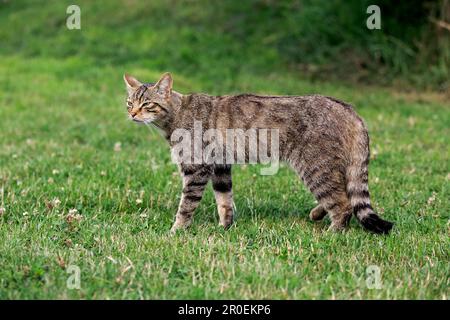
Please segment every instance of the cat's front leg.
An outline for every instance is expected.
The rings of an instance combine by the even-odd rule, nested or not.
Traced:
[[[180,169],[183,180],[183,187],[181,199],[174,223],[171,229],[172,233],[181,228],[187,228],[192,222],[193,215],[201,200],[206,186],[211,176],[212,171],[212,167],[208,165],[181,165]]]
[[[231,165],[216,165],[213,172],[212,179],[212,183],[214,191],[219,215],[220,223],[225,229],[229,228],[232,223],[234,218],[232,184]]]

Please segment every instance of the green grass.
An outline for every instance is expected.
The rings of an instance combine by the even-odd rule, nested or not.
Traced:
[[[0,206],[6,208],[0,218],[0,298],[76,298],[99,299],[250,298],[296,299],[351,298],[447,299],[449,294],[450,143],[450,103],[423,94],[399,94],[387,89],[305,81],[296,73],[276,65],[260,66],[269,61],[272,53],[241,52],[234,47],[232,38],[210,52],[202,52],[189,41],[195,30],[186,26],[179,37],[180,47],[170,41],[163,47],[163,40],[154,34],[145,37],[145,28],[132,18],[139,9],[136,5],[127,12],[120,11],[111,17],[93,14],[102,10],[86,1],[82,31],[66,31],[64,25],[66,3],[62,1],[47,7],[17,5],[21,1],[8,4],[0,14],[0,36],[7,40],[0,50]],[[369,126],[373,158],[370,167],[370,187],[375,208],[387,219],[395,222],[395,229],[389,237],[367,234],[354,220],[346,234],[327,233],[328,221],[312,223],[307,214],[315,206],[313,198],[290,169],[284,166],[275,176],[258,176],[258,166],[235,167],[233,172],[235,200],[238,212],[236,223],[229,231],[220,230],[212,192],[209,186],[190,230],[171,237],[168,232],[178,205],[181,184],[164,139],[156,132],[126,120],[123,72],[127,71],[146,81],[155,81],[161,72],[173,70],[176,89],[181,92],[202,91],[215,94],[246,91],[270,94],[299,94],[318,93],[335,96],[352,103]],[[383,289],[367,289],[366,268],[371,265],[380,266]],[[66,284],[70,264],[81,269],[81,290],[69,289]],[[157,32],[167,40],[176,30],[168,22]],[[70,209],[77,209],[82,219],[69,221],[67,217]],[[188,58],[202,54],[199,64],[192,65]],[[129,56],[123,53],[122,41],[127,44]],[[242,58],[257,56],[246,65]],[[105,37],[109,27],[118,32]],[[61,202],[58,206],[49,205],[55,198]],[[13,37],[21,29],[26,29],[21,37]],[[124,21],[134,21],[132,26],[120,25]],[[103,8],[112,15],[114,6]],[[132,45],[133,36],[143,41]]]

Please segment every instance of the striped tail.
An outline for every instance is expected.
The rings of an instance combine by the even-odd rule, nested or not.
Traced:
[[[346,175],[347,185],[347,195],[350,201],[354,214],[358,220],[366,230],[379,234],[388,234],[393,227],[393,223],[381,219],[377,213],[373,209],[370,202],[370,196],[368,188],[368,169],[369,159],[368,136],[366,136],[366,143],[360,145],[360,146],[365,145],[364,149],[367,151],[359,153],[359,156],[355,156],[352,162],[347,169]],[[367,153],[362,155],[361,153]]]

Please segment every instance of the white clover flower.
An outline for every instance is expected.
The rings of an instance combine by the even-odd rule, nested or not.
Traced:
[[[61,202],[58,198],[54,198],[52,201],[52,203],[54,207],[58,207],[61,203]]]
[[[77,209],[70,209],[69,212],[66,217],[66,220],[69,224],[73,222],[74,221],[79,221],[84,217],[80,214],[79,214]]]
[[[121,150],[121,146],[122,146],[121,142],[116,142],[114,146],[114,151],[116,152],[120,152]]]

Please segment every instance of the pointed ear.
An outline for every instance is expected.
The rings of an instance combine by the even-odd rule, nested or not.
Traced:
[[[142,85],[142,83],[135,78],[127,74],[124,74],[123,78],[127,88],[128,93],[131,93]]]
[[[171,96],[173,82],[172,77],[170,73],[164,73],[160,79],[155,86],[157,92],[167,98]]]

